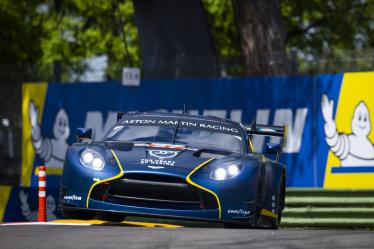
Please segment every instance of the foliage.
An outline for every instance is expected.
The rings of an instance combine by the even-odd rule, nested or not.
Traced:
[[[26,62],[37,64],[42,74],[50,76],[54,61],[62,62],[63,81],[72,80],[72,75],[79,79],[79,75],[83,73],[88,67],[87,60],[94,56],[107,56],[107,79],[119,78],[123,66],[140,66],[139,50],[137,32],[134,22],[134,11],[132,1],[128,0],[109,1],[105,0],[52,0],[46,1],[30,0],[24,1],[0,0],[0,19],[2,26],[0,33],[1,40],[0,45],[1,56],[0,62]]]
[[[318,56],[326,60],[341,61],[341,58],[350,56],[350,50],[359,50],[374,47],[374,0],[281,0],[281,11],[286,39],[286,43],[288,51],[294,50],[298,52],[298,58],[302,72],[313,72],[321,70],[323,68],[311,67],[315,70],[308,71],[308,65],[317,63]],[[233,58],[237,58],[239,63],[240,48],[233,20],[233,12],[231,4],[231,0],[203,0],[208,16],[208,20],[210,24],[212,33],[218,53],[221,59]],[[330,64],[329,71],[335,71],[344,70],[346,67],[335,67]],[[358,64],[364,65],[363,70],[367,69],[366,57],[362,57],[362,62],[358,61]],[[360,71],[359,66],[355,68]]]
[[[100,0],[65,0],[60,11],[53,9],[53,4],[48,4],[48,10],[45,14],[49,16],[44,25],[45,31],[48,35],[42,39],[42,45],[43,53],[42,63],[49,64],[53,61],[59,60],[70,67],[75,68],[75,73],[79,74],[87,68],[87,59],[95,56],[106,55],[108,58],[107,78],[119,78],[122,66],[140,66],[138,41],[137,40],[137,29],[135,28],[133,16],[134,12],[131,0],[114,1]]]
[[[360,49],[374,46],[374,0],[313,0],[309,1],[297,0],[284,0],[282,3],[282,13],[287,33],[288,46],[297,48],[307,52],[311,51],[317,53],[321,53],[325,50],[342,49]]]
[[[228,69],[229,73],[233,73],[236,74],[241,71],[241,63],[238,61],[241,55],[239,44],[239,39],[237,34],[233,16],[234,15],[232,6],[230,0],[202,0],[206,12],[208,23],[210,27],[212,38],[213,38],[216,51],[221,63]]]
[[[0,0],[0,54],[0,64],[13,63],[26,63],[39,66],[38,74],[43,76],[45,80],[49,80],[53,67],[53,62],[61,60],[64,81],[79,80],[79,76],[88,68],[87,59],[99,56],[106,56],[108,65],[106,72],[107,79],[120,78],[121,68],[125,66],[141,66],[139,51],[138,34],[134,19],[134,9],[132,0],[38,0]],[[287,42],[287,49],[297,51],[301,69],[305,68],[309,62],[315,63],[318,57],[329,58],[334,57],[343,58],[350,55],[344,51],[369,48],[374,48],[374,0],[281,0],[281,9]],[[230,74],[239,74],[242,66],[240,45],[234,21],[234,15],[231,0],[202,0],[219,60]]]
[[[1,26],[0,33],[0,50],[1,54],[0,59],[0,64],[7,64],[16,62],[25,63],[35,63],[42,54],[42,50],[40,46],[41,38],[43,36],[42,29],[43,19],[37,11],[37,7],[41,1],[37,0],[22,1],[0,0],[0,22]]]

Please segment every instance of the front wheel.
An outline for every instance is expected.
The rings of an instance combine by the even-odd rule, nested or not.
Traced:
[[[107,213],[103,212],[105,213],[98,213],[97,217],[98,217],[99,220],[101,220],[113,222],[122,222],[125,218],[126,216],[124,214],[120,213]]]
[[[224,223],[224,228],[231,229],[244,229],[251,228],[253,227],[249,224],[244,224],[232,223],[226,222],[228,223]]]
[[[281,221],[283,209],[284,209],[285,199],[285,183],[283,178],[278,192],[277,199],[278,200],[277,207],[277,219],[274,219],[271,223],[271,228],[274,229],[278,229]]]

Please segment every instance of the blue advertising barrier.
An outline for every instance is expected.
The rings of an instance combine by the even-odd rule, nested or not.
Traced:
[[[30,196],[26,197],[28,189],[37,187],[37,165],[47,165],[47,188],[51,189],[50,194],[56,204],[58,197],[58,187],[62,170],[64,154],[69,144],[75,142],[75,130],[79,127],[94,128],[94,139],[101,139],[114,123],[117,111],[155,111],[182,112],[184,104],[194,114],[212,115],[249,123],[255,118],[259,124],[289,125],[289,136],[281,159],[287,166],[287,187],[348,188],[374,188],[374,134],[371,130],[370,110],[374,107],[374,87],[370,82],[374,81],[374,73],[348,73],[302,77],[275,77],[207,80],[170,80],[142,81],[140,87],[121,86],[121,82],[84,83],[66,84],[42,83],[24,84],[22,105],[23,125],[23,156],[21,186],[10,188],[6,186],[1,187],[0,207],[4,221],[19,219],[25,220],[25,202],[31,209],[36,208],[36,200]],[[262,151],[265,141],[277,142],[276,138],[266,138],[258,136],[254,141],[256,151]],[[51,203],[51,210],[55,207]]]

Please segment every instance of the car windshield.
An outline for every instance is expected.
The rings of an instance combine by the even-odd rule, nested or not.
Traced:
[[[172,127],[156,126],[142,126],[116,125],[106,137],[105,140],[110,141],[126,141],[148,143],[172,143],[184,145],[197,148],[206,148],[231,151],[239,152],[243,152],[243,142],[241,137],[235,135],[212,131],[186,128],[178,128],[175,137],[174,136],[176,128]]]

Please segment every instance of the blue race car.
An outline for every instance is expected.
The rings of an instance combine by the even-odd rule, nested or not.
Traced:
[[[104,220],[121,221],[126,215],[145,216],[164,218],[223,222],[228,227],[241,226],[278,228],[284,207],[285,191],[285,166],[277,161],[283,147],[279,144],[266,143],[265,155],[253,152],[252,139],[253,135],[277,136],[286,140],[287,127],[258,125],[254,122],[247,126],[240,123],[215,117],[184,114],[150,113],[118,113],[117,122],[102,141],[91,141],[92,129],[77,128],[77,142],[70,146],[66,154],[61,187],[61,207],[65,218],[91,219],[98,215]]]

